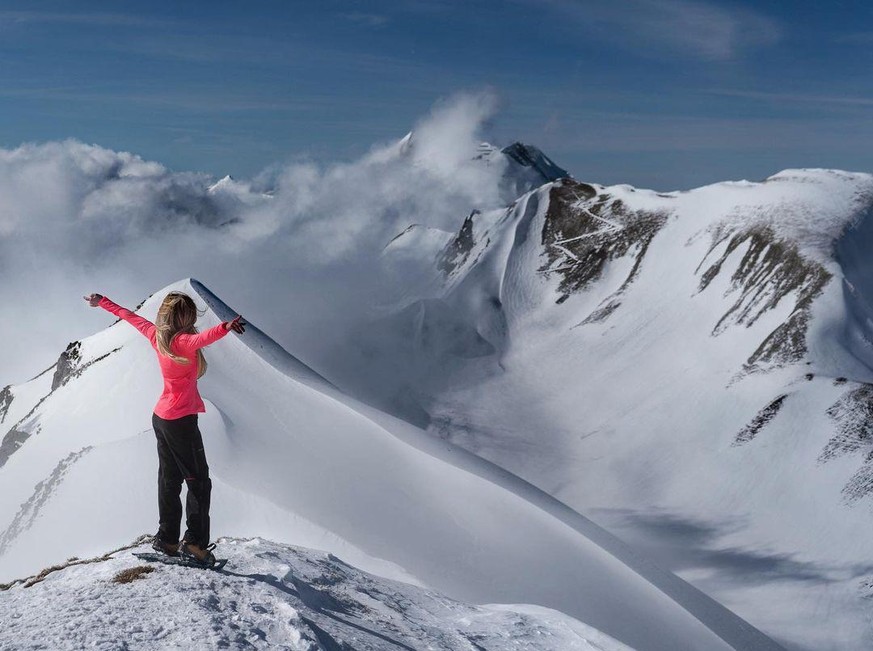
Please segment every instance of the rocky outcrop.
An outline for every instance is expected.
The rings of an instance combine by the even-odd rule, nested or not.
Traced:
[[[76,341],[69,344],[64,352],[62,352],[55,367],[55,371],[52,382],[52,391],[64,385],[71,379],[79,376],[89,367],[95,363],[104,359],[121,348],[116,348],[85,363],[81,363],[81,342]]]
[[[4,422],[6,416],[13,400],[12,387],[9,385],[0,390],[0,423]]]
[[[634,260],[630,271],[619,288],[600,305],[583,323],[602,321],[621,305],[621,296],[636,277],[651,242],[666,221],[669,213],[628,209],[622,201],[608,194],[600,194],[590,185],[566,179],[551,189],[542,234],[542,242],[546,259],[539,272],[549,276],[556,275],[560,278],[558,303],[562,303],[574,293],[600,278],[609,262],[630,255]]]
[[[0,443],[0,467],[2,467],[13,453],[19,449],[30,436],[30,432],[18,429],[14,427],[9,430]]]
[[[460,230],[457,236],[451,240],[439,257],[437,263],[438,269],[448,275],[450,275],[465,264],[475,244],[473,229],[473,218],[481,212],[474,209],[464,221]]]
[[[758,412],[755,416],[736,436],[733,445],[740,445],[748,442],[754,439],[759,432],[778,414],[788,395],[784,394],[779,396]]]
[[[859,385],[843,394],[840,399],[825,412],[835,423],[835,434],[827,444],[819,457],[820,464],[848,454],[864,454],[864,463],[848,481],[841,492],[848,503],[853,503],[873,491],[873,384],[864,384]]]
[[[77,366],[80,360],[80,354],[81,342],[75,341],[69,344],[65,350],[61,354],[56,364],[52,382],[52,391],[66,383],[69,379],[75,375]]]
[[[783,301],[795,301],[790,316],[772,331],[750,355],[744,366],[744,372],[753,372],[800,361],[807,351],[806,336],[812,303],[822,292],[832,277],[822,264],[804,257],[795,244],[778,239],[770,228],[758,227],[737,231],[718,228],[715,232],[711,246],[701,266],[716,247],[728,240],[727,245],[719,258],[702,272],[698,291],[704,291],[721,272],[725,261],[744,245],[746,250],[731,277],[731,291],[737,295],[736,300],[717,322],[712,332],[715,337],[731,324],[751,326],[766,313],[776,307]]]
[[[37,419],[31,419],[42,404],[58,389],[66,384],[72,379],[79,376],[93,364],[102,360],[121,349],[116,348],[85,363],[81,363],[81,342],[76,341],[69,344],[66,349],[62,352],[56,365],[52,381],[52,387],[48,394],[39,399],[37,403],[7,432],[0,443],[0,469],[6,463],[12,454],[16,451],[32,436],[38,433],[40,428]]]
[[[520,142],[516,142],[500,150],[506,155],[521,166],[533,169],[539,174],[542,183],[546,183],[571,176],[568,172],[554,163],[537,148]]]

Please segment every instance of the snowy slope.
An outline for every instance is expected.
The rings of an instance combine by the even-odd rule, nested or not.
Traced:
[[[31,649],[117,649],[123,646],[140,649],[270,648],[309,651],[352,648],[357,650],[438,648],[443,650],[630,651],[626,646],[557,611],[531,606],[471,606],[434,591],[364,573],[330,554],[258,539],[221,539],[221,550],[229,559],[229,568],[219,573],[154,564],[151,571],[126,584],[112,581],[121,573],[144,565],[129,553],[150,550],[147,545],[134,546],[92,563],[68,566],[27,587],[20,583],[0,595],[4,624],[0,631],[0,648]]]
[[[768,639],[682,581],[647,562],[597,526],[517,478],[452,445],[432,439],[414,427],[349,398],[282,349],[254,326],[241,337],[230,336],[208,349],[209,371],[200,383],[209,411],[201,420],[214,485],[212,535],[261,536],[330,551],[358,567],[391,578],[429,585],[455,598],[475,603],[532,603],[562,611],[637,649],[776,649]],[[161,382],[149,344],[126,323],[116,323],[102,332],[70,345],[52,374],[52,385],[42,375],[24,386],[9,388],[0,474],[0,577],[17,577],[73,555],[90,556],[131,539],[156,518],[154,438],[148,424]],[[144,302],[139,311],[151,319],[167,290],[190,292],[205,311],[197,324],[204,329],[235,313],[199,282],[187,279],[163,289]]]
[[[760,627],[798,649],[865,649],[873,643],[866,598],[872,593],[873,522],[869,516],[873,473],[870,402],[873,392],[873,283],[869,281],[873,238],[873,176],[829,170],[787,170],[760,182],[724,182],[686,192],[661,193],[624,186],[606,187],[567,180],[546,185],[523,196],[509,208],[476,215],[440,250],[421,250],[420,259],[449,260],[434,291],[408,297],[372,329],[391,330],[401,342],[382,352],[396,368],[414,369],[370,398],[407,418],[412,404],[433,435],[459,444],[517,474],[636,543]],[[402,316],[426,302],[429,314],[451,314],[459,341],[434,344],[427,318],[410,325]],[[461,345],[473,332],[484,340],[476,355]],[[351,373],[337,376],[341,386],[363,394]]]

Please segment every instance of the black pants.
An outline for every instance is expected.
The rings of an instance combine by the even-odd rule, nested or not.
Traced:
[[[174,543],[179,540],[182,511],[180,495],[183,480],[188,487],[185,511],[187,530],[183,539],[204,549],[209,542],[210,527],[209,510],[210,505],[211,483],[201,435],[198,426],[197,413],[167,421],[153,413],[153,425],[156,436],[159,461],[158,483],[159,503],[159,537],[165,542]]]

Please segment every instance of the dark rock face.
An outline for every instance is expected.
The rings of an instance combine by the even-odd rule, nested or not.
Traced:
[[[605,194],[598,195],[593,186],[567,179],[551,189],[548,208],[542,233],[542,240],[546,261],[538,270],[545,275],[557,274],[560,278],[558,303],[564,302],[570,295],[583,289],[590,283],[600,278],[607,264],[611,261],[629,255],[635,257],[632,269],[618,290],[605,300],[583,323],[590,323],[605,320],[621,303],[620,297],[636,277],[651,241],[666,222],[669,212],[630,211],[621,200]]]
[[[81,342],[76,341],[70,343],[65,350],[60,356],[56,365],[52,383],[52,391],[63,385],[75,374],[77,365],[80,359],[80,352]]]
[[[757,434],[776,416],[784,404],[787,394],[784,394],[779,396],[758,412],[754,418],[736,435],[733,445],[740,445],[748,442],[754,439]]]
[[[0,444],[0,467],[2,467],[13,453],[19,449],[30,436],[29,432],[20,430],[13,427],[3,438]]]
[[[11,386],[5,386],[0,392],[0,424],[4,421],[9,408],[11,405],[13,399],[13,395],[11,390]]]
[[[844,393],[838,401],[828,408],[826,414],[835,421],[835,436],[830,440],[820,456],[820,461],[825,461],[849,453],[854,453],[873,443],[873,384],[862,384]]]
[[[450,242],[440,256],[437,262],[437,267],[447,275],[451,275],[455,270],[463,266],[467,260],[471,251],[475,244],[473,229],[473,218],[481,212],[477,210],[473,210],[463,223],[458,235]]]
[[[52,382],[52,391],[64,385],[71,379],[79,376],[89,367],[95,363],[104,359],[121,348],[115,348],[107,353],[85,363],[81,364],[81,356],[80,352],[81,342],[76,341],[69,344],[64,352],[62,352],[56,365],[55,371]]]
[[[699,291],[705,290],[720,271],[727,258],[743,244],[749,246],[731,278],[732,288],[739,294],[735,302],[719,320],[713,330],[713,335],[718,335],[731,324],[751,326],[763,315],[792,294],[796,295],[794,307],[788,319],[773,330],[750,356],[744,366],[744,372],[752,372],[800,361],[807,351],[806,336],[812,302],[823,292],[832,276],[821,264],[804,258],[793,243],[779,240],[770,228],[755,228],[741,231],[716,231],[707,256],[720,244],[730,238],[723,254],[701,274]]]
[[[76,341],[69,344],[66,349],[60,356],[55,368],[51,390],[37,402],[29,412],[13,425],[0,442],[0,468],[6,463],[11,455],[21,447],[29,437],[38,433],[40,428],[38,420],[31,418],[42,404],[59,388],[63,386],[73,378],[80,376],[85,370],[95,363],[104,359],[121,348],[116,348],[81,365],[80,342]]]
[[[502,152],[521,166],[531,168],[537,172],[542,179],[542,183],[547,183],[571,176],[565,169],[559,167],[539,150],[535,147],[518,142],[516,142],[502,149]]]
[[[389,241],[387,246],[411,232],[416,229],[422,227],[418,224],[413,223],[409,225],[402,231],[396,235]]]
[[[819,462],[823,463],[835,458],[849,454],[864,453],[864,463],[841,490],[847,503],[852,503],[873,491],[873,384],[862,384],[846,392],[826,413],[835,421],[835,434],[827,444],[819,457]]]

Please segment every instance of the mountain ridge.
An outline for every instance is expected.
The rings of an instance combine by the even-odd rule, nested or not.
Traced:
[[[757,617],[772,617],[777,630],[800,649],[812,638],[816,649],[862,648],[873,635],[863,615],[869,579],[865,561],[871,550],[860,542],[873,536],[864,514],[872,492],[867,396],[873,377],[873,285],[869,280],[873,219],[873,174],[824,169],[788,169],[760,181],[723,182],[688,191],[665,193],[563,179],[530,191],[506,208],[472,214],[440,250],[418,249],[421,262],[448,257],[459,264],[433,268],[436,280],[401,295],[395,315],[425,300],[430,314],[452,314],[454,331],[480,335],[494,352],[479,356],[456,354],[450,340],[435,348],[402,348],[404,329],[395,327],[390,313],[372,328],[395,333],[370,340],[369,360],[404,353],[390,368],[414,367],[404,383],[396,376],[374,400],[395,414],[413,403],[419,421],[436,438],[452,441],[509,470],[658,555],[665,564],[722,599],[737,594],[737,581],[748,585],[740,612],[772,633]],[[766,606],[776,599],[794,604],[792,611],[815,612],[824,591],[841,623],[816,631]],[[729,560],[775,568],[766,578],[731,575]],[[671,534],[654,536],[648,513],[661,513],[666,522],[689,523]],[[417,323],[417,333],[431,332],[439,321]],[[339,384],[353,393],[359,390],[351,375]]]
[[[528,594],[533,602],[559,604],[633,645],[669,649],[722,648],[775,649],[779,647],[704,595],[641,559],[596,525],[498,468],[459,449],[424,436],[422,432],[345,396],[255,328],[251,332],[207,351],[211,369],[202,381],[202,392],[211,412],[201,417],[213,470],[215,522],[227,521],[252,530],[280,532],[303,542],[322,541],[370,567],[399,576],[413,575],[462,596],[478,601],[489,594]],[[127,458],[151,458],[149,430],[143,428],[131,436],[115,430],[131,415],[152,408],[136,395],[148,395],[146,380],[121,369],[146,367],[154,351],[132,329],[116,324],[76,347],[79,361],[102,360],[55,390],[39,415],[39,430],[18,449],[0,471],[0,486],[9,501],[20,495],[18,522],[0,557],[0,568],[48,554],[47,529],[73,517],[80,523],[73,552],[95,546],[87,531],[107,525],[105,513],[117,513],[121,504],[104,494],[100,513],[78,513],[72,505],[95,502],[94,491],[123,472],[128,479],[123,509],[148,513],[153,483],[142,478],[144,468],[118,467]],[[232,310],[192,278],[159,291],[140,308],[148,317],[165,290],[183,289],[205,302],[204,327],[234,315]],[[102,405],[102,431],[82,431],[75,421],[92,391],[109,388],[113,400],[128,404]],[[56,477],[29,502],[27,478]],[[136,524],[128,520],[106,534],[119,539]],[[57,416],[63,417],[64,439],[57,439]],[[266,519],[277,518],[285,524],[265,526]],[[6,522],[12,514],[7,506],[0,515]],[[143,373],[157,386],[156,372]],[[238,381],[248,373],[259,382]],[[520,521],[530,523],[523,534],[517,526]],[[540,495],[538,506],[529,502],[532,494]],[[80,405],[71,413],[63,402]],[[101,358],[106,348],[117,351]],[[353,438],[342,433],[351,426]]]

